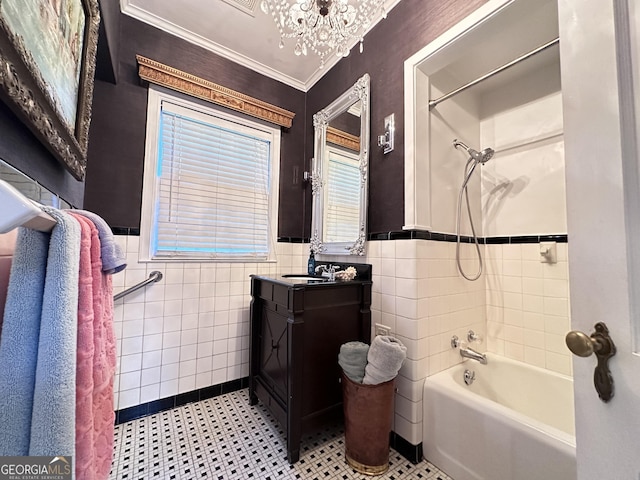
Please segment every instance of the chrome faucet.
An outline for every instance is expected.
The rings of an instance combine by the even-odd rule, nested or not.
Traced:
[[[469,358],[475,360],[484,365],[488,364],[487,363],[487,359],[486,355],[479,352],[469,347],[462,348],[462,346],[459,350],[461,356],[465,358]]]
[[[318,275],[324,276],[329,273],[329,269],[328,266],[323,264],[324,265],[319,265],[315,267],[315,274]]]
[[[338,269],[339,271],[341,267],[338,265],[328,264],[330,265],[320,265],[315,268],[316,275],[320,274],[323,277],[328,277],[330,281],[335,281],[335,274]]]

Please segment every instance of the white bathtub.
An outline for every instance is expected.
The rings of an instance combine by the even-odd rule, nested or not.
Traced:
[[[425,458],[456,480],[576,480],[576,469],[573,390],[572,378],[488,353],[488,365],[482,365],[475,361],[469,360],[426,379],[424,395],[424,420],[423,445]],[[475,370],[476,377],[471,387],[464,384],[464,369]]]

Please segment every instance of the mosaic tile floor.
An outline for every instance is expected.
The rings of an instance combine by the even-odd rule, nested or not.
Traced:
[[[248,391],[244,389],[239,391],[190,404],[116,426],[115,433],[114,458],[110,479],[177,479],[254,480],[307,479],[341,480],[374,478],[394,480],[453,480],[425,460],[416,466],[391,449],[389,472],[377,477],[367,477],[352,470],[344,461],[344,434],[340,426],[316,432],[303,438],[299,463],[291,465],[287,462],[284,435],[276,421],[262,405],[248,406]]]

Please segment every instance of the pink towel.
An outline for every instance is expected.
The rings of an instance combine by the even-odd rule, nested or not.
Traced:
[[[0,237],[0,335],[2,328],[2,321],[4,313],[4,307],[6,299],[10,270],[17,237],[17,228],[5,234],[1,234]]]
[[[113,330],[113,300],[111,277],[102,273],[101,252],[97,229],[94,224],[83,216],[71,213],[82,226],[80,265],[78,311],[78,338],[76,388],[76,479],[99,480],[108,478],[112,459],[114,424],[115,415],[113,408],[113,383],[116,363],[115,348],[115,338]]]

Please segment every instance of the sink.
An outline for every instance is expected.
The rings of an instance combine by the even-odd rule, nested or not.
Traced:
[[[281,276],[286,279],[293,281],[323,282],[328,281],[328,278],[323,277],[304,274],[286,274]]]

